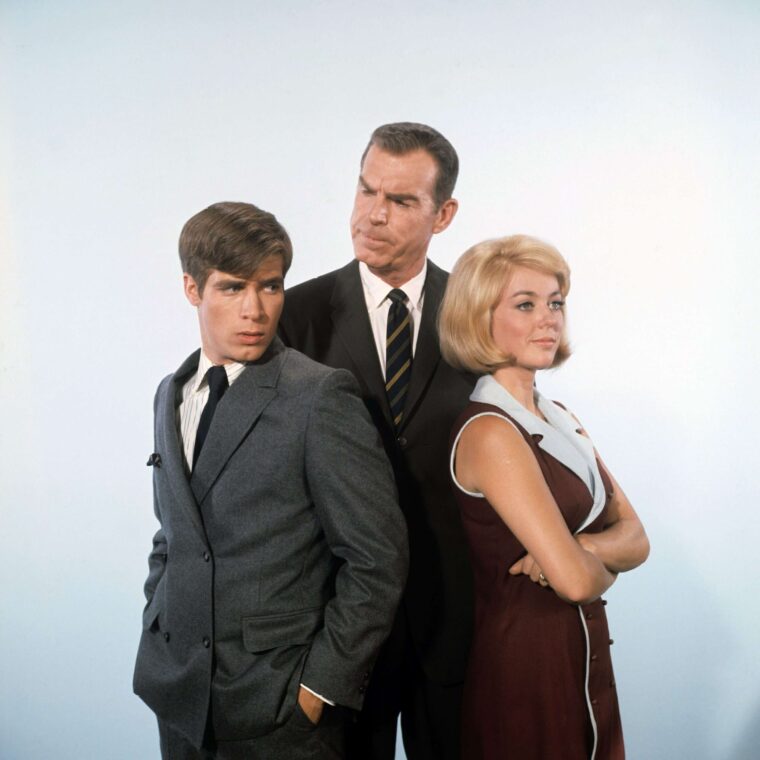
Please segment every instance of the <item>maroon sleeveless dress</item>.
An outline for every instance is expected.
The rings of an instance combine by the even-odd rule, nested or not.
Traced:
[[[511,576],[507,570],[527,552],[484,498],[467,494],[454,484],[471,552],[476,598],[474,636],[466,678],[463,709],[462,759],[470,760],[624,760],[623,738],[610,653],[611,641],[604,608],[607,602],[600,599],[588,605],[573,605],[562,600],[549,588],[543,588],[525,575]],[[594,503],[588,487],[574,472],[538,446],[541,435],[532,436],[500,407],[472,402],[455,423],[452,445],[467,422],[478,414],[494,413],[513,422],[534,452],[547,483],[571,532],[580,527]],[[613,486],[601,470],[607,499],[603,510],[583,532],[602,531]]]

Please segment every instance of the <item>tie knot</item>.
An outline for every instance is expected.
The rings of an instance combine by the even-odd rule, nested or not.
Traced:
[[[404,291],[396,288],[390,291],[387,297],[391,300],[396,303],[402,304],[408,299]]]
[[[226,371],[224,365],[216,365],[211,367],[210,367],[206,374],[206,377],[211,393],[218,394],[222,393],[228,386],[228,380]]]

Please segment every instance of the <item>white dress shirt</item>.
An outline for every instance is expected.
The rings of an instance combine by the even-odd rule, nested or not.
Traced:
[[[364,262],[359,262],[359,268],[366,306],[383,376],[385,377],[387,324],[391,301],[387,296],[393,288],[376,275],[372,273]],[[424,285],[427,269],[427,259],[419,273],[402,285],[399,289],[403,290],[407,297],[406,305],[409,311],[412,328],[412,355],[414,356],[418,336],[424,297]]]
[[[182,400],[178,409],[178,425],[183,447],[186,467],[188,472],[192,471],[194,447],[201,415],[209,396],[209,387],[206,377],[207,371],[214,365],[202,350],[197,371],[185,384],[182,390]],[[233,362],[224,365],[230,387],[245,368],[245,364]]]

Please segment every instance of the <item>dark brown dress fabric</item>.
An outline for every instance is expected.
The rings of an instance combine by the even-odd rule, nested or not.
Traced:
[[[610,652],[610,640],[603,599],[581,607],[563,601],[549,588],[543,588],[525,575],[511,576],[507,569],[527,552],[485,499],[468,495],[454,485],[470,547],[474,573],[476,601],[474,638],[465,683],[462,758],[473,760],[624,760],[624,746]],[[515,424],[533,450],[548,485],[571,532],[580,526],[592,507],[593,498],[582,479],[538,446],[541,435],[533,436],[495,405],[471,403],[456,423],[451,442],[469,419],[485,412],[499,414]],[[584,532],[599,532],[604,528],[607,506]],[[609,503],[612,487],[605,473],[601,471]],[[588,697],[585,689],[588,664]]]

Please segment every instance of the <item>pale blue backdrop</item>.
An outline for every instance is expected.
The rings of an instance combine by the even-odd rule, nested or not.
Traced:
[[[235,2],[6,0],[0,1],[0,597],[0,757],[4,760],[152,760],[158,757],[154,718],[131,692],[131,669],[140,629],[141,591],[153,522],[150,493],[151,405],[155,383],[197,345],[195,317],[181,295],[175,238],[187,217],[216,200],[249,200],[277,213],[292,233],[296,251],[291,284],[336,267],[351,258],[348,221],[360,153],[373,126],[406,118],[433,123],[453,141],[461,156],[460,214],[430,250],[433,259],[449,268],[467,246],[486,237],[522,231],[546,237],[567,255],[575,277],[569,307],[575,357],[560,371],[541,380],[543,388],[577,411],[641,514],[654,546],[647,566],[616,583],[608,606],[629,757],[633,760],[745,760],[760,756],[758,453],[760,170],[760,7],[757,2],[646,0],[625,3],[420,0]]]

